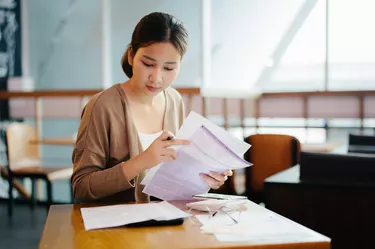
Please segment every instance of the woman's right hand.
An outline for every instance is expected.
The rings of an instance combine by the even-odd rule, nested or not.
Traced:
[[[176,145],[185,145],[189,144],[189,140],[179,139],[174,139],[172,133],[168,132],[165,132],[157,138],[156,138],[154,142],[142,153],[143,159],[147,161],[147,165],[150,165],[146,168],[151,168],[163,162],[174,161],[177,157],[177,152],[173,149],[168,147]]]

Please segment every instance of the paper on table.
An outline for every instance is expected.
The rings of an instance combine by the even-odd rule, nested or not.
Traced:
[[[81,208],[81,212],[84,224],[86,230],[121,226],[133,223],[145,221],[150,220],[169,220],[187,217],[190,215],[182,211],[168,202],[165,201],[157,203],[136,204],[114,205],[109,206],[95,207]]]
[[[330,241],[329,238],[318,233],[290,220],[270,211],[260,206],[248,201],[247,207],[247,211],[231,213],[231,216],[238,220],[238,224],[233,224],[233,222],[227,214],[219,213],[212,218],[207,215],[197,215],[196,217],[203,225],[201,228],[204,233],[214,234],[219,241],[250,241],[260,243],[264,242],[267,243],[314,241]]]
[[[215,135],[204,126],[200,126],[190,138],[190,145],[181,146],[178,151],[177,160],[161,164],[151,175],[146,176],[142,183],[147,182],[143,192],[164,200],[185,200],[192,199],[192,195],[207,193],[210,188],[199,175],[201,173],[209,174],[209,171],[222,172],[229,169],[235,169],[242,168],[252,165],[243,159],[232,151],[225,145],[217,139]]]

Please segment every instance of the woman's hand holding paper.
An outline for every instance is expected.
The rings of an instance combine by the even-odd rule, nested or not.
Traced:
[[[211,171],[210,171],[208,175],[204,174],[201,173],[200,175],[205,182],[213,189],[219,189],[225,182],[228,178],[228,176],[232,176],[233,174],[232,170],[228,170],[223,173],[222,174]]]
[[[171,161],[176,159],[177,157],[177,152],[173,149],[168,147],[178,145],[185,145],[189,144],[189,140],[179,139],[175,139],[173,138],[173,134],[169,132],[165,132],[157,138],[142,154],[143,158],[147,161],[148,168],[151,168],[163,162]]]

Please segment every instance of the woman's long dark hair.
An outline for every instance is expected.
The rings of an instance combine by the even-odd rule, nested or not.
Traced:
[[[147,46],[157,42],[171,42],[176,48],[179,52],[182,58],[185,53],[187,49],[188,41],[188,35],[187,30],[182,22],[178,20],[171,15],[164,13],[159,12],[155,12],[147,15],[142,18],[136,26],[133,32],[131,42],[122,57],[121,62],[122,68],[126,75],[131,78],[133,74],[132,66],[128,63],[128,52],[131,47],[132,54],[133,58],[139,48]]]

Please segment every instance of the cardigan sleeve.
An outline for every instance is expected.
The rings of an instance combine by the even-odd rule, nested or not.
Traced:
[[[83,111],[81,119],[80,126],[78,130],[77,139],[72,155],[73,169],[71,180],[74,198],[80,201],[90,201],[104,198],[117,193],[128,189],[134,187],[134,179],[127,179],[123,171],[122,163],[110,167],[108,163],[110,158],[110,123],[115,121],[111,115],[111,110],[97,100],[98,96],[95,96],[86,106]]]

